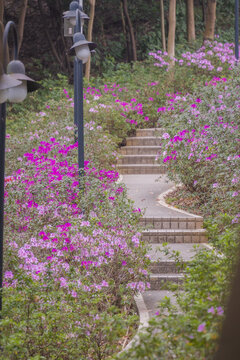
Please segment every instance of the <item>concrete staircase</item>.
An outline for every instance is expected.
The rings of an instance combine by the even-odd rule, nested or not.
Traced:
[[[153,129],[137,129],[135,137],[128,137],[126,140],[126,146],[121,148],[121,156],[118,163],[118,169],[121,174],[161,174],[165,172],[165,166],[161,166],[155,161],[160,146],[163,129]]]
[[[203,221],[202,217],[196,216],[197,217],[175,218],[143,218],[141,222],[146,229],[142,231],[142,240],[143,240],[150,244],[150,249],[148,254],[152,262],[150,280],[151,290],[163,290],[168,282],[180,284],[183,278],[183,273],[179,273],[174,260],[170,256],[163,253],[159,248],[163,249],[162,243],[167,244],[167,248],[172,251],[178,252],[184,263],[186,263],[191,260],[195,253],[195,248],[197,244],[200,249],[207,242],[206,231],[202,229]]]
[[[166,296],[170,297],[173,302],[175,301],[174,293],[167,290],[168,283],[172,283],[181,286],[184,276],[184,265],[180,272],[176,265],[175,261],[170,255],[158,250],[166,243],[168,248],[178,253],[182,259],[184,264],[188,263],[194,255],[196,245],[200,249],[206,246],[207,239],[206,232],[203,228],[203,218],[199,216],[186,213],[176,209],[158,203],[157,199],[160,194],[165,192],[168,185],[167,178],[163,175],[159,181],[158,174],[165,174],[165,166],[158,164],[155,160],[158,151],[159,151],[163,129],[139,129],[136,133],[136,137],[127,138],[126,146],[121,148],[121,158],[118,164],[118,170],[123,176],[123,182],[127,185],[129,197],[133,200],[136,206],[145,211],[145,216],[141,219],[142,233],[142,240],[150,245],[150,249],[148,254],[151,260],[150,289],[143,294],[144,301],[150,316],[154,315],[158,307],[159,302]]]

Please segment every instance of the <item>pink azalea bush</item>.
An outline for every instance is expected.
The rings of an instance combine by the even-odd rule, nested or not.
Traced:
[[[171,117],[173,124],[162,137],[162,144],[159,153],[160,161],[166,164],[168,168],[169,177],[184,184],[189,191],[194,192],[200,196],[202,203],[207,205],[211,204],[213,210],[223,208],[234,216],[238,213],[240,193],[239,190],[240,179],[239,164],[240,160],[239,143],[239,113],[240,109],[239,94],[239,87],[235,79],[217,78],[215,77],[202,89],[201,94],[189,95],[184,97],[173,95],[172,99]],[[169,112],[167,109],[161,112],[160,123],[167,126]]]
[[[148,288],[148,266],[149,260],[146,256],[146,249],[140,238],[138,223],[140,214],[134,210],[131,203],[127,198],[124,186],[118,182],[119,176],[115,169],[117,153],[113,138],[97,123],[91,120],[85,124],[86,155],[91,159],[85,161],[84,176],[79,177],[77,162],[77,144],[74,140],[74,129],[71,123],[72,106],[67,97],[57,106],[53,104],[33,117],[33,130],[24,133],[21,137],[7,135],[7,174],[5,182],[5,213],[3,319],[1,323],[1,344],[3,349],[0,358],[23,359],[29,358],[56,359],[74,359],[80,356],[85,359],[94,359],[105,358],[118,349],[119,341],[136,323],[136,316],[133,307],[133,295]],[[65,118],[59,123],[55,119],[64,105]]]

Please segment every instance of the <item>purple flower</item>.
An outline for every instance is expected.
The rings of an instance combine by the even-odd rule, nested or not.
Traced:
[[[213,306],[212,307],[208,309],[208,313],[215,314],[215,310]]]
[[[4,278],[9,279],[13,279],[13,273],[10,271],[6,271],[4,275]]]
[[[203,323],[198,326],[198,327],[197,331],[200,332],[204,332],[205,330],[206,325],[205,322]]]
[[[217,308],[217,313],[220,317],[221,316],[224,314],[224,311],[222,307],[220,306],[218,307]]]

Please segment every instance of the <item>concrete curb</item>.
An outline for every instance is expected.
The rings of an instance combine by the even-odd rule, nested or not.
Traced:
[[[157,200],[159,204],[175,211],[177,211],[183,214],[197,218],[202,219],[202,217],[198,215],[182,210],[170,205],[166,203],[164,198],[169,194],[174,191],[178,189],[181,185],[176,185],[178,186],[175,186],[162,193],[158,196]]]
[[[150,318],[149,313],[146,307],[143,297],[141,293],[140,293],[134,297],[135,302],[138,309],[138,311],[140,319],[139,318],[140,323],[138,328],[137,333],[130,342],[126,345],[124,349],[117,354],[116,357],[120,356],[121,355],[126,351],[127,351],[134,345],[138,344],[140,339],[139,337],[139,333],[146,328],[147,328]]]

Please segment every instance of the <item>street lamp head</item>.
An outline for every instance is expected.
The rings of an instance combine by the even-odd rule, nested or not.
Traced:
[[[8,76],[10,76],[12,80],[17,80],[21,83],[20,84],[14,87],[9,88],[8,93],[8,100],[11,102],[16,103],[21,102],[26,98],[27,94],[27,92],[30,92],[35,90],[39,87],[35,82],[35,81],[26,75],[25,74],[25,67],[23,63],[21,61],[17,60],[13,60],[8,64],[7,69]]]
[[[6,74],[2,74],[0,77],[0,104],[5,103],[8,99],[8,90],[21,84],[21,81],[11,78],[11,76]]]
[[[76,26],[76,10],[80,10],[81,27],[82,26],[84,25],[84,19],[89,20],[89,19],[88,15],[84,13],[82,7],[80,7],[78,2],[77,1],[73,1],[70,3],[69,10],[69,11],[64,12],[63,15],[64,15],[63,18],[70,21],[70,22],[72,26]]]
[[[82,60],[83,64],[87,62],[90,56],[90,52],[94,50],[96,48],[96,44],[92,42],[87,41],[84,35],[83,34],[78,32],[79,33],[75,33],[73,37],[73,41],[74,43],[70,50],[75,50],[76,55],[79,60]]]

